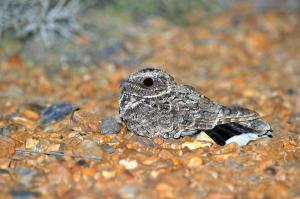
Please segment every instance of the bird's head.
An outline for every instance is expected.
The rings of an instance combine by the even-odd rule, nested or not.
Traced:
[[[176,83],[173,77],[166,73],[158,69],[148,68],[146,68],[131,74],[127,80],[123,80],[121,83],[121,87],[122,93],[149,98],[156,97],[164,94],[165,93],[169,92],[171,86],[175,85]]]

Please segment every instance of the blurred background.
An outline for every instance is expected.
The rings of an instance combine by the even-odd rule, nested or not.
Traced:
[[[299,12],[300,0],[246,0],[242,1],[234,0],[193,0],[185,2],[180,0],[123,0],[119,1],[115,0],[29,0],[25,2],[16,0],[0,0],[0,34],[1,60],[17,54],[29,64],[45,67],[69,66],[73,68],[85,66],[100,66],[103,62],[112,64],[132,67],[145,63],[150,59],[159,46],[166,45],[158,41],[154,43],[147,41],[152,37],[163,38],[172,37],[173,33],[177,27],[203,27],[203,31],[210,32],[204,29],[215,29],[204,39],[193,39],[189,45],[203,46],[216,41],[219,37],[233,29],[242,34],[256,20],[260,27],[255,27],[259,38],[269,30],[270,34],[265,37],[273,37],[275,33],[269,28],[273,26],[288,26],[284,23],[280,24],[286,15]],[[278,12],[274,16],[278,17],[278,21],[272,17],[266,18],[268,13],[275,10]],[[219,16],[219,22],[211,23],[212,16]],[[156,64],[165,64],[165,60],[149,61]],[[170,53],[165,59],[172,59]],[[296,25],[297,17],[293,21]],[[258,18],[264,15],[264,19]],[[225,45],[226,41],[222,41]]]

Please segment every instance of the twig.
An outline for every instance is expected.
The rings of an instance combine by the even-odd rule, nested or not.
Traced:
[[[98,161],[102,160],[102,158],[97,156],[84,154],[83,155],[69,154],[65,154],[64,151],[53,151],[49,152],[33,150],[20,149],[16,149],[17,155],[30,154],[40,154],[45,155],[62,156],[69,156],[75,158],[85,158]]]

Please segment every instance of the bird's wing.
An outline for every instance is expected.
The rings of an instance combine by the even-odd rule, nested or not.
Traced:
[[[199,92],[198,92],[192,87],[184,85],[178,85],[172,89],[172,93],[168,96],[163,96],[164,100],[160,99],[154,103],[156,107],[157,105],[162,118],[161,123],[168,122],[173,122],[176,129],[181,130],[206,130],[213,129],[216,125],[229,123],[234,122],[238,122],[247,121],[255,119],[259,117],[258,113],[245,108],[239,107],[226,107],[219,104],[209,99]],[[153,113],[154,118],[157,113]]]
[[[177,128],[181,130],[199,130],[212,129],[216,125],[217,121],[218,114],[222,106],[213,101],[210,100],[190,86],[180,85],[173,89],[174,94],[173,92],[172,97],[170,102],[171,106],[170,116],[174,118],[172,120],[177,122]]]
[[[217,124],[223,124],[235,122],[237,123],[252,120],[259,118],[259,114],[256,112],[243,107],[235,106],[228,107],[222,106],[219,113],[218,120]]]

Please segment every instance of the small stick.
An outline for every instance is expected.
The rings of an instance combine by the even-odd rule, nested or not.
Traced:
[[[84,155],[67,154],[64,153],[64,151],[53,151],[49,152],[33,150],[17,149],[16,150],[17,154],[31,154],[29,153],[38,154],[48,155],[59,156],[70,156],[76,158],[85,158],[99,161],[103,159],[102,158],[97,156],[84,154]]]

